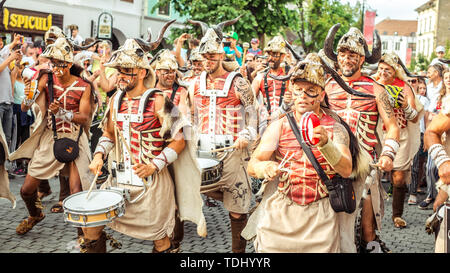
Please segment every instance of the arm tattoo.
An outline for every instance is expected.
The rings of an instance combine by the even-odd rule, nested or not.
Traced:
[[[253,105],[254,101],[254,97],[253,92],[250,86],[247,81],[243,78],[241,77],[237,77],[234,83],[234,85],[236,92],[240,94],[240,98],[241,102],[245,109],[248,105],[249,106]]]
[[[389,118],[394,115],[390,102],[388,95],[389,96],[386,92],[381,92],[377,99],[378,99],[381,104],[382,107],[388,118]]]
[[[345,127],[340,124],[341,123],[336,122],[333,127],[333,142],[337,144],[342,144],[348,147],[350,144],[349,136],[347,131],[346,131]]]

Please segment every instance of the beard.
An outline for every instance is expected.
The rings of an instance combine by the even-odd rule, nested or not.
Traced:
[[[281,62],[279,61],[274,62],[270,61],[271,62],[268,62],[269,67],[272,69],[276,69],[280,67]]]
[[[162,87],[163,86],[165,88],[171,88],[173,85],[175,81],[176,80],[166,80],[160,79],[160,83]]]
[[[124,92],[128,92],[132,90],[136,87],[137,83],[137,81],[124,80],[120,80],[118,85],[120,89],[124,91]]]
[[[360,65],[359,67],[360,59],[359,57],[358,59],[353,65],[352,63],[348,61],[338,62],[338,65],[340,70],[345,77],[349,77],[353,76],[356,72],[360,70]]]
[[[212,74],[218,70],[219,66],[220,64],[221,66],[221,62],[216,62],[215,66],[211,67],[205,67],[205,71],[209,74]]]
[[[356,65],[352,66],[351,68],[345,67],[344,67],[340,65],[340,69],[342,73],[345,77],[350,77],[354,75],[358,70],[359,72],[359,67]]]

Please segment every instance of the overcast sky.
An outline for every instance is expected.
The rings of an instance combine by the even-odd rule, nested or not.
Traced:
[[[429,0],[366,0],[366,4],[371,8],[376,10],[377,16],[375,22],[376,24],[388,17],[391,19],[406,20],[417,20],[418,13],[414,10]],[[340,0],[343,3],[349,3],[354,6],[358,0]],[[362,4],[363,1],[364,0],[359,0]]]

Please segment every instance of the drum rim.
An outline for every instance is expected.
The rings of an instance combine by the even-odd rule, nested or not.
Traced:
[[[75,213],[73,214],[77,213],[81,215],[94,215],[108,212],[125,205],[125,200],[123,196],[123,195],[116,191],[107,189],[94,189],[96,190],[92,190],[92,192],[110,192],[121,196],[121,201],[116,204],[109,206],[108,207],[94,210],[78,210],[66,207],[66,203],[69,199],[79,195],[83,195],[81,194],[86,193],[89,191],[82,191],[71,195],[64,199],[62,204],[65,214],[70,212]]]

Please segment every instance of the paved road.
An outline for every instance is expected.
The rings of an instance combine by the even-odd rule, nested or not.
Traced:
[[[76,229],[64,222],[62,214],[55,214],[50,212],[50,207],[58,201],[59,183],[55,180],[51,180],[50,184],[53,190],[52,194],[44,199],[43,204],[45,208],[46,218],[25,235],[20,236],[15,233],[15,228],[27,215],[24,203],[20,198],[19,191],[24,179],[19,177],[10,181],[11,190],[17,197],[17,207],[13,210],[9,201],[0,198],[0,253],[57,253],[78,252],[76,245]],[[434,237],[426,233],[424,229],[425,219],[431,214],[431,210],[421,210],[414,206],[405,205],[404,219],[408,222],[407,228],[400,230],[394,228],[391,220],[391,200],[387,200],[386,209],[382,230],[379,234],[394,253],[432,253],[434,249]],[[220,204],[218,207],[204,207],[204,212],[208,226],[208,238],[201,238],[196,233],[196,226],[189,222],[185,223],[185,234],[181,252],[188,253],[231,253],[231,235],[228,214]],[[153,247],[152,242],[132,238],[116,232],[110,229],[105,230],[123,244],[122,249],[113,249],[108,246],[108,250],[117,253],[150,253]],[[246,252],[255,252],[252,243],[248,243]],[[421,195],[420,200],[425,197]]]

